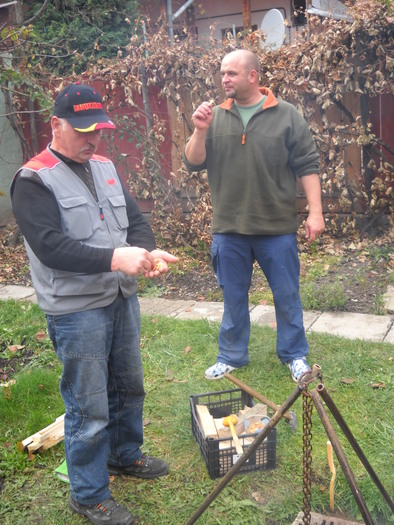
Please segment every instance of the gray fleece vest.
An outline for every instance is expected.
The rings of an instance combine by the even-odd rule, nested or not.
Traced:
[[[94,247],[113,248],[126,246],[128,222],[126,204],[120,182],[113,163],[107,158],[95,155],[89,160],[98,198],[98,203],[86,186],[70,168],[47,149],[29,161],[20,171],[22,177],[25,170],[36,172],[44,184],[50,189],[57,199],[61,216],[63,232],[72,238]],[[30,263],[32,280],[36,293],[39,306],[47,314],[64,314],[106,306],[112,303],[118,295],[120,289],[126,298],[137,292],[137,283],[135,278],[127,276],[121,272],[106,272],[93,274],[77,273],[54,269],[46,266],[37,258],[26,241],[25,243]]]

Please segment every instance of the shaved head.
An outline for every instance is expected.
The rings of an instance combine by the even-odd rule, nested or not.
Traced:
[[[227,98],[235,99],[239,105],[251,105],[260,101],[262,97],[259,88],[259,61],[256,55],[249,50],[239,49],[225,55],[222,61],[220,71],[222,79],[222,86],[225,92]]]
[[[248,73],[253,70],[257,71],[259,74],[260,68],[259,60],[256,55],[252,52],[248,50],[240,49],[231,52],[226,55],[223,59],[223,61],[231,60],[231,61],[235,60],[239,61],[239,64],[243,66]]]

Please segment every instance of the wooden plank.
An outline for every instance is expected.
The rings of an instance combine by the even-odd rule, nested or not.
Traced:
[[[205,437],[218,438],[218,436],[215,425],[213,416],[209,412],[209,408],[205,405],[196,405],[196,411],[197,417],[203,431]]]
[[[64,414],[57,418],[54,422],[38,432],[18,443],[18,450],[23,451],[28,450],[29,454],[38,450],[45,450],[55,445],[64,439]]]

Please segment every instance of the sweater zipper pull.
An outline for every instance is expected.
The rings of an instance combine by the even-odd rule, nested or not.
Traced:
[[[99,209],[100,213],[100,218],[103,222],[104,220],[104,215],[102,207],[100,205]]]
[[[243,145],[245,144],[246,136],[246,131],[244,130],[242,135],[242,139],[241,144]]]

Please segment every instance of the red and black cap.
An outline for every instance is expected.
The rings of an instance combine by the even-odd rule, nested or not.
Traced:
[[[98,92],[92,87],[78,83],[74,83],[64,88],[56,97],[54,106],[53,115],[66,120],[76,130],[82,132],[88,132],[105,128],[110,129],[115,129],[115,126],[103,110],[102,98]]]

